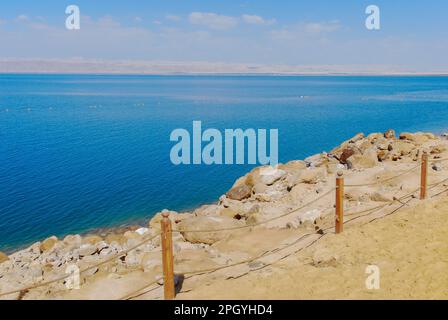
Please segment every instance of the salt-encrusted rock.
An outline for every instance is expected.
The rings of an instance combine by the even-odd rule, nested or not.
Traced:
[[[300,182],[310,184],[315,184],[320,181],[325,180],[327,176],[327,172],[325,168],[310,168],[302,171],[300,177]]]
[[[389,195],[384,192],[378,191],[377,191],[370,194],[370,198],[372,201],[379,202],[389,202],[393,200],[393,197]]]
[[[5,253],[1,252],[0,253],[0,263],[2,263],[9,260],[9,258]]]
[[[349,140],[349,142],[354,143],[355,143],[363,139],[364,139],[365,136],[364,133],[359,133],[357,134]]]
[[[392,129],[390,129],[385,132],[384,133],[384,137],[387,139],[394,139],[395,137],[395,131]]]
[[[137,233],[141,235],[142,236],[146,234],[149,230],[150,229],[146,228],[142,227],[143,228],[140,228],[134,231]]]
[[[57,242],[58,240],[59,239],[55,236],[51,236],[43,241],[40,245],[40,251],[42,252],[46,252],[52,249]]]
[[[223,216],[215,217],[210,217],[203,216],[199,217],[195,217],[189,218],[184,220],[179,223],[179,229],[182,233],[183,237],[188,241],[192,243],[199,243],[212,244],[227,237],[230,231],[221,231],[199,232],[185,232],[181,230],[190,231],[209,230],[213,230],[227,228],[231,228],[238,227],[244,225],[244,223],[238,220]]]
[[[231,189],[226,193],[226,197],[230,199],[236,200],[240,200],[239,201],[250,197],[251,195],[252,190],[251,189],[248,185],[244,184],[240,185]]]

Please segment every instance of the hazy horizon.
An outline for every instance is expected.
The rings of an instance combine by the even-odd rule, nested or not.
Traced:
[[[40,1],[23,0],[3,4],[0,13],[0,72],[89,73],[91,68],[103,73],[168,73],[293,73],[416,74],[448,74],[446,59],[448,52],[448,22],[445,15],[448,3],[436,0],[430,3],[410,3],[406,1],[348,1],[341,3],[325,0],[304,3],[296,1],[240,1],[228,2],[193,0],[145,1],[130,0],[125,3],[117,1],[94,1],[78,0],[70,4],[78,5],[80,12],[80,30],[66,29],[66,9],[69,3],[47,0]],[[365,25],[367,6],[375,4],[380,10],[380,30],[368,30]]]

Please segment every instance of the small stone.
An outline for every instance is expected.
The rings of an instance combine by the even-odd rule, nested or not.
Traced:
[[[442,168],[440,164],[439,163],[435,163],[432,165],[432,169],[436,171],[442,171]]]

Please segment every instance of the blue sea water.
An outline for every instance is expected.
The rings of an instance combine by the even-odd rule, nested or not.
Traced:
[[[148,220],[155,213],[165,208],[181,211],[215,201],[230,188],[234,181],[253,167],[249,165],[204,165],[174,166],[168,157],[174,143],[169,140],[170,132],[177,128],[192,129],[192,120],[201,120],[203,128],[262,128],[279,130],[279,162],[302,158],[331,148],[359,132],[377,132],[392,128],[398,131],[429,130],[437,133],[448,129],[448,77],[410,77],[307,76],[287,77],[265,76],[119,76],[89,75],[0,75],[0,250],[10,251],[54,234],[58,236]]]

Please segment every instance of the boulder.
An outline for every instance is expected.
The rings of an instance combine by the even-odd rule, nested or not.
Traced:
[[[251,195],[252,190],[251,189],[248,185],[244,184],[240,185],[231,189],[226,193],[226,197],[230,199],[241,201],[242,200],[250,197]]]
[[[355,149],[350,147],[351,148],[348,148],[344,149],[339,157],[340,162],[345,164],[349,158],[355,154]]]
[[[210,205],[203,205],[193,211],[193,215],[198,216],[214,216],[219,215],[219,213],[222,208],[221,206],[214,204]]]
[[[58,239],[56,236],[51,236],[43,241],[40,245],[40,251],[42,252],[46,252],[52,249],[55,245],[57,243]]]
[[[352,168],[371,168],[376,166],[378,162],[378,156],[376,150],[372,148],[367,151],[363,154],[357,154],[352,156],[349,160]]]
[[[140,265],[143,271],[144,272],[148,272],[152,271],[156,272],[159,271],[159,273],[162,269],[162,265],[159,252],[148,252],[143,254],[140,260]]]
[[[319,167],[321,168],[308,168],[307,170],[303,170],[300,176],[300,182],[303,183],[312,184],[316,184],[317,182],[325,180],[327,176],[327,172],[325,168]]]
[[[79,251],[79,255],[82,257],[84,257],[92,255],[96,253],[98,249],[97,248],[95,245],[89,244],[84,244],[80,247]]]
[[[5,253],[1,252],[0,253],[0,263],[2,263],[9,260],[9,258]]]
[[[98,235],[88,235],[82,239],[82,244],[89,244],[94,245],[99,242],[104,240],[103,239],[103,238]]]
[[[218,215],[232,218],[238,217],[236,216],[239,216],[239,214],[231,209],[229,208],[223,208],[220,212],[220,214]]]
[[[307,166],[305,161],[299,160],[294,160],[290,161],[285,164],[279,164],[277,168],[285,171],[288,173],[290,173],[306,169]]]
[[[170,211],[166,209],[165,209],[155,215],[149,222],[149,228],[155,230],[160,230],[161,227],[162,213],[167,212],[169,213],[169,218],[171,221],[173,230],[177,230],[177,223],[178,223],[184,219],[192,216],[191,214],[187,213],[178,213],[174,211]]]
[[[286,175],[286,171],[283,170],[270,167],[265,168],[265,169],[260,171],[260,177],[261,183],[262,183],[269,186],[273,184],[280,179]]]
[[[445,144],[437,144],[439,145],[432,146],[430,150],[430,153],[433,154],[439,154],[444,152],[447,151],[447,148]]]
[[[387,139],[395,139],[395,131],[392,129],[390,129],[385,132],[384,133],[384,137]]]
[[[209,230],[213,230],[225,228],[232,228],[242,226],[245,224],[243,222],[226,216],[212,217],[201,216],[199,217],[193,217],[183,220],[179,224],[179,229],[186,241],[193,243],[197,243],[212,244],[227,237],[232,230],[226,231],[195,232],[187,232],[190,231]]]
[[[419,132],[415,133],[413,133],[404,132],[399,135],[400,139],[405,140],[412,141],[414,144],[419,145],[423,144],[429,140],[435,138],[435,136],[431,134]]]
[[[351,143],[355,143],[363,139],[364,139],[365,136],[364,133],[359,133],[357,134],[348,141]]]
[[[415,146],[413,143],[401,140],[396,140],[398,141],[395,141],[390,144],[390,148],[394,155],[401,156],[409,155],[415,148]]]
[[[80,247],[82,243],[82,239],[80,235],[76,234],[77,235],[68,235],[63,239],[63,243],[69,250]]]

